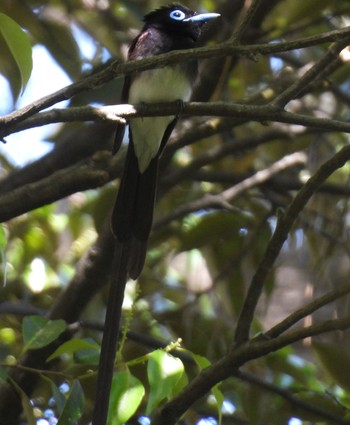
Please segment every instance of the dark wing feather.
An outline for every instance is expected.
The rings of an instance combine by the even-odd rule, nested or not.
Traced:
[[[112,230],[118,242],[123,244],[127,247],[128,253],[128,263],[127,268],[131,278],[136,279],[140,274],[144,265],[147,248],[147,243],[152,227],[155,200],[156,194],[159,156],[160,156],[166,144],[177,121],[176,117],[168,126],[164,134],[158,154],[151,161],[144,173],[140,173],[138,166],[138,161],[134,149],[132,133],[129,128],[129,142],[124,170],[121,181],[116,202],[112,214]]]
[[[145,259],[147,247],[147,242],[152,226],[156,190],[158,167],[158,156],[152,160],[145,172],[141,174],[139,171],[137,158],[135,154],[132,139],[132,134],[130,131],[130,138],[124,170],[120,185],[116,202],[113,210],[111,223],[113,232],[118,242],[123,244],[127,247],[128,253],[128,263],[127,268],[131,278],[136,279],[142,271]]]
[[[122,176],[117,197],[112,214],[112,220],[111,224],[113,233],[118,241],[122,243],[130,240],[133,232],[133,218],[135,205],[135,201],[137,196],[140,174],[139,172],[137,159],[135,154],[133,144],[130,137],[123,174]]]
[[[136,238],[141,241],[147,241],[151,230],[153,219],[153,214],[155,201],[158,170],[158,155],[152,159],[144,173],[140,174],[139,179],[135,203],[135,207],[133,216],[134,222],[134,226],[133,233]]]

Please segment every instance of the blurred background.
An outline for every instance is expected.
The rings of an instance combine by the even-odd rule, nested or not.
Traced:
[[[138,282],[128,282],[124,306],[130,335],[124,346],[120,361],[129,361],[160,345],[181,338],[183,347],[214,362],[229,350],[245,293],[275,227],[279,211],[284,210],[295,194],[320,165],[348,143],[349,136],[343,133],[278,123],[261,123],[234,117],[213,117],[185,117],[179,123],[163,156],[155,221],[145,268]],[[114,131],[112,123],[78,123],[74,122],[40,127],[8,135],[0,151],[0,200],[8,206],[10,219],[3,223],[1,232],[2,276],[4,283],[0,289],[0,364],[15,363],[23,351],[22,322],[24,316],[38,314],[69,322],[84,321],[74,337],[100,342],[106,302],[111,246],[107,233],[109,213],[114,201],[123,164],[125,145],[115,159],[110,154]],[[32,46],[33,70],[27,86],[22,93],[20,71],[4,38],[0,35],[0,114],[5,115],[97,71],[114,59],[125,60],[128,45],[141,28],[144,14],[166,3],[154,0],[134,1],[93,0],[1,0],[0,12],[13,19],[25,32]],[[306,340],[244,365],[241,377],[226,380],[220,387],[225,397],[222,424],[282,424],[341,423],[350,410],[349,341],[347,332],[332,332],[324,336]],[[349,281],[350,272],[349,249],[349,164],[331,176],[301,213],[269,277],[254,320],[254,334],[267,330],[300,307]],[[329,45],[321,44],[272,56],[215,58],[201,62],[201,74],[193,96],[196,101],[228,101],[251,104],[266,104],[289,86],[322,57]],[[292,0],[264,0],[242,38],[243,45],[294,40],[349,26],[350,1],[314,0],[299,3]],[[287,105],[288,111],[333,120],[349,120],[349,54],[345,49],[342,56],[333,62],[294,100]],[[238,0],[182,0],[183,4],[198,11],[221,12],[222,18],[208,26],[201,39],[201,45],[218,43],[228,39],[251,2]],[[57,409],[52,403],[52,389],[42,377],[28,386],[36,424],[53,425],[57,423]],[[59,107],[116,104],[119,100],[123,79],[117,79],[54,106]],[[219,194],[265,169],[270,172],[265,180],[249,185],[231,200],[232,209],[225,210],[206,203],[207,194]],[[216,425],[219,420],[213,399],[209,396],[196,404],[181,421],[185,424]],[[349,298],[343,297],[306,318],[298,327],[349,315]],[[96,359],[66,355],[54,367],[68,376],[80,377],[96,365]],[[85,424],[91,413],[95,380],[91,378],[82,381],[86,401]],[[273,174],[270,168],[277,160],[299,151],[298,160]],[[149,424],[143,412],[145,400],[129,424]],[[144,384],[147,380],[144,366],[136,365],[131,372]],[[50,377],[63,392],[70,388],[70,379]],[[31,360],[33,367],[46,364],[33,353]],[[192,364],[187,364],[189,380],[198,372]],[[25,206],[30,197],[37,208]],[[92,171],[97,171],[103,176],[94,180]],[[28,423],[28,416],[22,416],[21,423]]]

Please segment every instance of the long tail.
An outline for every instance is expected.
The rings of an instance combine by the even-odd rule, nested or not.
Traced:
[[[150,163],[144,173],[139,172],[137,159],[134,150],[132,141],[130,141],[128,149],[124,171],[121,181],[118,194],[112,215],[112,230],[118,242],[126,248],[128,252],[127,270],[131,279],[136,279],[140,274],[144,265],[147,248],[147,243],[152,226],[156,189],[158,169],[158,154]]]
[[[101,349],[98,372],[97,383],[97,392],[98,396],[95,403],[92,420],[92,425],[104,425],[107,423],[109,400],[115,361],[116,352],[119,335],[122,307],[124,296],[125,287],[127,280],[127,272],[124,266],[127,254],[122,245],[115,247],[111,277],[111,284],[109,292]]]

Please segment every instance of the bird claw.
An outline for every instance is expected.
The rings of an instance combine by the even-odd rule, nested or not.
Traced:
[[[140,117],[143,118],[145,114],[146,111],[147,113],[147,103],[145,102],[140,102],[138,106],[138,112],[140,113]]]
[[[177,119],[182,113],[183,112],[185,107],[185,102],[181,99],[179,99],[175,101],[175,103],[178,109],[178,112],[176,114]]]

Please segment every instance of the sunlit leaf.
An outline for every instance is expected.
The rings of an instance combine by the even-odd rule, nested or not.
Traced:
[[[113,378],[111,390],[107,425],[123,425],[128,420],[129,420],[136,411],[142,400],[145,391],[142,383],[127,370],[125,371],[117,372]]]
[[[156,350],[150,355],[147,367],[147,373],[150,386],[150,392],[146,410],[147,415],[163,400],[172,395],[173,389],[176,385],[184,372],[184,367],[181,360],[161,350]]]
[[[18,67],[20,73],[22,90],[24,89],[30,77],[32,69],[32,47],[26,34],[18,24],[8,16],[0,12],[0,32],[8,47]]]

